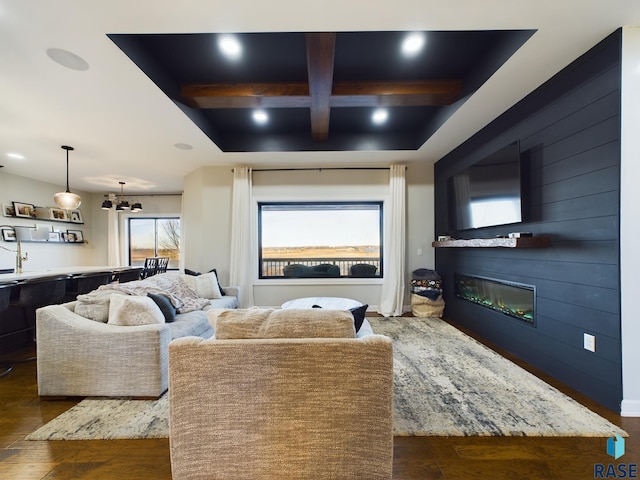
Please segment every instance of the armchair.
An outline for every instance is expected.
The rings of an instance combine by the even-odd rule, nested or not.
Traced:
[[[173,479],[208,479],[279,480],[309,478],[316,480],[365,478],[370,480],[391,478],[393,453],[392,420],[393,367],[391,339],[377,334],[353,339],[353,318],[349,312],[323,309],[281,310],[272,315],[257,308],[228,332],[229,322],[221,322],[224,313],[217,319],[216,334],[225,339],[180,338],[169,345],[170,445]],[[288,337],[283,316],[289,316],[293,338]],[[337,329],[329,332],[333,321]],[[308,326],[309,333],[300,332]]]

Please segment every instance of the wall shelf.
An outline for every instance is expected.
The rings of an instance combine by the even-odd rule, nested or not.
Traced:
[[[435,241],[431,243],[434,248],[543,248],[549,246],[549,238],[545,236],[536,236],[532,237],[510,238],[465,239],[440,241]]]

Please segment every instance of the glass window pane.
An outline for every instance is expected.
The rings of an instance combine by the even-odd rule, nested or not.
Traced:
[[[157,219],[158,237],[158,241],[157,252],[158,256],[162,256],[169,257],[169,263],[168,268],[173,269],[179,269],[180,253],[180,223],[179,219],[171,218],[169,219]]]
[[[382,225],[382,202],[365,203],[340,202],[336,203],[259,203],[260,259],[260,278],[285,277],[380,277],[382,273],[381,259],[382,255],[381,229]]]
[[[130,266],[143,266],[146,258],[156,256],[155,249],[155,219],[139,218],[131,218],[129,224]]]
[[[178,269],[180,260],[180,219],[175,217],[165,218],[155,218],[143,217],[141,218],[129,218],[129,257],[131,266],[143,266],[147,257],[165,256],[169,258],[168,269]]]

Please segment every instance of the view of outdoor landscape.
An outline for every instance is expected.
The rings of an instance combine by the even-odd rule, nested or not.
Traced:
[[[340,267],[341,275],[346,276],[351,265],[358,263],[370,263],[379,267],[380,250],[379,246],[368,245],[360,246],[339,246],[335,247],[325,246],[279,247],[263,247],[262,252],[262,276],[282,276],[284,267],[290,264],[316,265],[326,263],[335,264]]]
[[[381,203],[368,203],[339,202],[335,203],[289,204],[261,204],[261,277],[280,277],[285,276],[284,268],[288,265],[302,265],[309,267],[326,264],[339,266],[340,276],[348,276],[351,266],[360,263],[373,264],[379,271],[381,254],[380,241]]]
[[[180,223],[178,219],[172,218],[132,218],[130,221],[130,266],[143,266],[146,258],[149,257],[162,256],[169,257],[168,269],[175,269],[179,268],[180,253]]]

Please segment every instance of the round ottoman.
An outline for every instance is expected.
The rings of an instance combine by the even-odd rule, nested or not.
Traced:
[[[281,308],[285,309],[298,308],[312,308],[316,305],[326,309],[343,310],[348,310],[363,305],[362,303],[352,299],[339,297],[306,297],[291,300],[286,302],[281,305]]]

